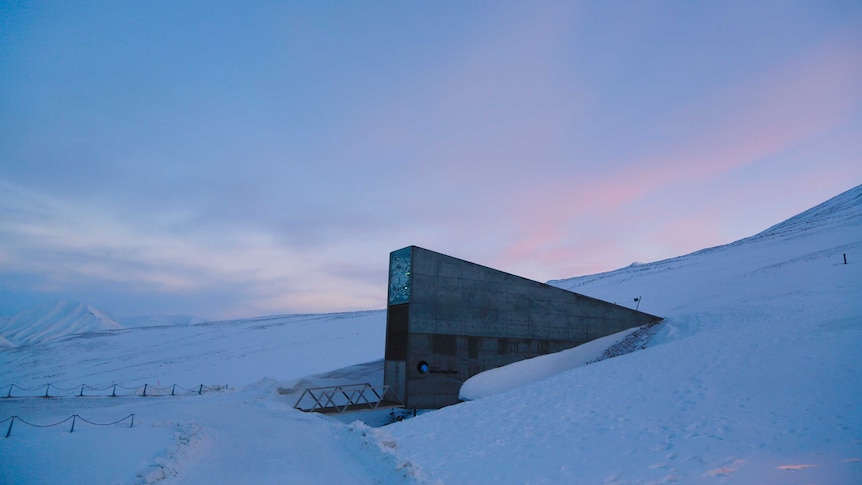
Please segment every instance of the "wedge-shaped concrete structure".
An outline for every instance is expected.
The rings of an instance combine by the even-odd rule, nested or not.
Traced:
[[[458,393],[463,382],[477,373],[517,361],[574,347],[583,343],[627,329],[661,321],[659,317],[575,293],[418,247],[410,246],[390,253],[389,285],[384,380],[409,409],[439,408],[458,402]]]

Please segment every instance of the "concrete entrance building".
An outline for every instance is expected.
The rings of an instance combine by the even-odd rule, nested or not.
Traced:
[[[390,258],[384,381],[410,410],[438,408],[458,402],[458,393],[463,382],[477,373],[517,361],[574,347],[583,343],[624,330],[660,321],[659,317],[547,285],[415,246],[410,246],[390,253]]]

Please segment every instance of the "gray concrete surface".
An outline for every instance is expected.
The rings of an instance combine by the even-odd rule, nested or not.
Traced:
[[[390,259],[390,295],[387,316],[387,334],[384,382],[393,388],[408,408],[417,409],[438,408],[458,402],[458,393],[463,382],[477,373],[527,358],[568,349],[589,341],[627,329],[659,321],[659,317],[582,295],[414,246],[392,252]],[[421,372],[417,366],[423,362],[428,364],[428,372]]]

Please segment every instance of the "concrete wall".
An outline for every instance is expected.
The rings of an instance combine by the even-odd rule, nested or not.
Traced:
[[[654,316],[417,247],[412,246],[395,252],[403,257],[409,253],[409,265],[399,264],[400,272],[406,271],[409,297],[405,302],[388,306],[385,382],[392,387],[409,408],[437,408],[455,403],[462,383],[479,372],[527,358],[567,349],[600,337],[660,320]],[[416,367],[421,362],[427,362],[429,369],[424,374]],[[398,285],[406,284],[402,276]]]

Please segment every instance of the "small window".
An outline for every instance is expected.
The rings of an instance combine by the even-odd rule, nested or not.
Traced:
[[[507,355],[509,352],[509,339],[499,338],[497,341],[497,351],[498,355]]]
[[[479,351],[479,339],[474,337],[468,337],[467,339],[468,353],[468,357],[472,359],[477,359]]]
[[[456,354],[456,339],[454,335],[446,335],[434,334],[432,338],[432,344],[433,352],[437,354],[453,356]]]

